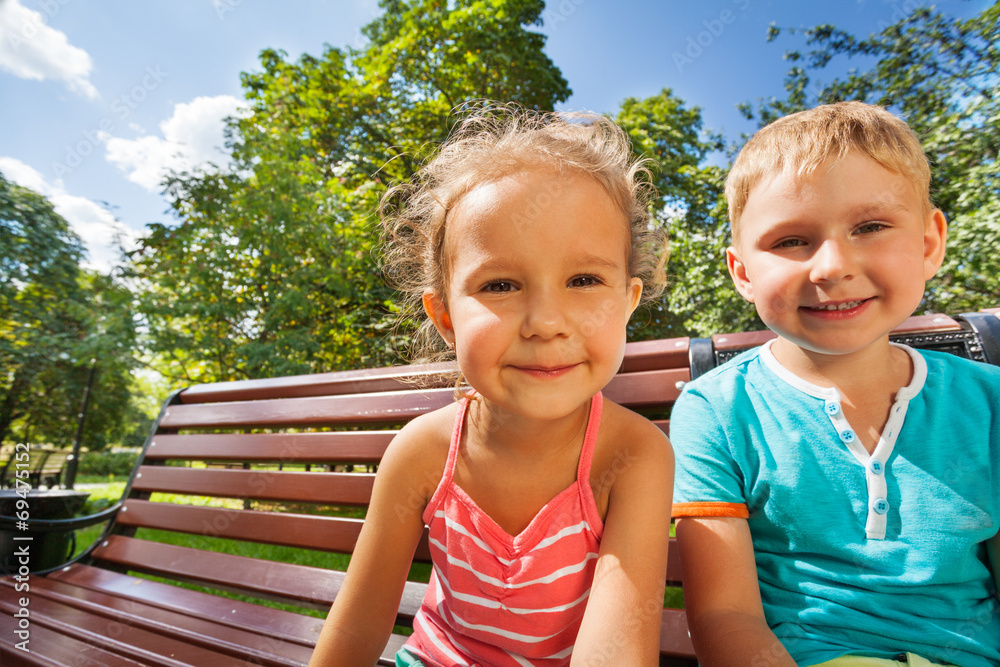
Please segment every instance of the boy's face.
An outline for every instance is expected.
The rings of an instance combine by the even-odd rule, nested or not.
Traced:
[[[782,338],[804,351],[828,355],[848,355],[888,340],[888,333],[909,317],[922,300],[926,280],[933,276],[943,260],[947,225],[941,211],[926,212],[914,187],[904,176],[891,172],[863,154],[851,152],[839,160],[828,160],[802,179],[787,170],[759,183],[751,192],[739,224],[739,242],[727,251],[727,264],[739,293],[755,304],[762,321]]]

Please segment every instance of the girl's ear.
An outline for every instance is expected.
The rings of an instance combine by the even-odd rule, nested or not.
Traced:
[[[435,293],[429,291],[424,293],[422,299],[424,310],[444,340],[450,345],[454,344],[455,340],[454,330],[451,320],[444,303]]]
[[[746,271],[746,266],[740,258],[737,250],[734,246],[730,246],[726,252],[727,266],[732,279],[737,290],[750,304],[754,302],[752,283]]]
[[[634,311],[639,305],[643,289],[642,279],[633,276],[630,280],[627,293],[628,305],[628,316],[630,317]]]

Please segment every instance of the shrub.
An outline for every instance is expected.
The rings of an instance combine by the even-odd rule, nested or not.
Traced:
[[[108,476],[126,476],[130,474],[137,457],[139,451],[101,451],[84,453],[81,458],[78,469],[78,474],[94,475],[103,477]]]

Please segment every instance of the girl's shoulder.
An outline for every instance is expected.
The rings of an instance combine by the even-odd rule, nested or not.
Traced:
[[[627,481],[638,474],[667,475],[672,477],[674,462],[673,450],[668,439],[662,430],[646,418],[605,398],[602,411],[602,420],[591,468],[591,483],[600,507],[616,482]]]
[[[597,446],[615,450],[628,449],[662,451],[669,448],[669,442],[664,432],[655,424],[648,419],[605,398],[603,402],[600,433]]]
[[[406,485],[415,490],[419,487],[420,493],[429,498],[437,487],[446,466],[453,428],[459,407],[459,403],[454,403],[415,418],[406,424],[391,441],[379,465],[379,472],[393,476],[398,483],[403,483],[403,478],[410,480]]]

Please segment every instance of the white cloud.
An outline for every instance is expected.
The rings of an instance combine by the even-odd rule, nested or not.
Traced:
[[[91,58],[86,51],[70,44],[65,33],[50,27],[41,13],[21,5],[19,0],[0,0],[0,68],[9,72],[20,78],[39,81],[50,79],[61,81],[71,90],[91,98],[98,98],[98,90],[89,82],[89,74],[92,67]]]
[[[224,150],[224,119],[228,116],[239,115],[246,107],[246,103],[233,96],[224,95],[215,97],[198,97],[188,103],[176,103],[172,116],[159,124],[163,136],[145,135],[133,140],[108,135],[104,137],[107,160],[126,173],[128,179],[153,192],[158,192],[164,176],[169,170],[179,171],[192,169],[210,162],[218,165],[228,160],[228,155]]]
[[[0,170],[8,180],[30,189],[48,198],[57,213],[67,220],[73,230],[83,241],[88,250],[88,260],[83,263],[86,267],[105,273],[119,263],[118,240],[128,249],[135,248],[138,234],[117,221],[112,213],[92,200],[67,193],[62,182],[58,180],[54,183],[47,182],[42,174],[28,165],[14,158],[0,156]]]

